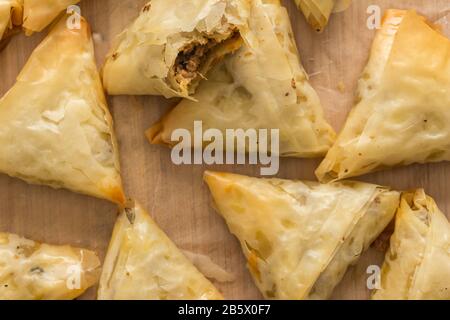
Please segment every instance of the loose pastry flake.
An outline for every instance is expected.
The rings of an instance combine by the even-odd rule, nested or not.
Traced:
[[[391,238],[390,248],[387,252],[381,275],[381,288],[374,293],[373,299],[386,300],[450,300],[450,224],[445,215],[441,212],[432,198],[426,195],[422,188],[413,192],[408,192],[402,195],[400,206],[396,216],[395,232]]]
[[[271,299],[325,299],[330,296],[335,286],[340,282],[349,266],[355,263],[361,255],[386,227],[392,219],[399,203],[399,193],[379,186],[357,182],[348,182],[325,184],[275,179],[259,179],[231,174],[206,172],[204,178],[211,191],[217,210],[225,219],[232,233],[236,235],[248,260],[248,267],[256,284],[265,297]]]
[[[294,0],[300,10],[303,12],[309,24],[318,32],[322,32],[328,24],[329,19],[332,12],[339,12],[345,10],[351,4],[351,0]]]
[[[132,204],[121,213],[116,223],[103,268],[98,294],[98,299],[103,300],[188,300],[223,299],[220,293],[191,263],[179,250],[176,246],[155,223],[147,212],[138,204]]]
[[[337,140],[315,173],[321,182],[333,181],[363,174],[389,167],[403,165],[450,160],[450,80],[450,41],[413,11],[389,10],[386,14],[382,27],[378,32],[374,41],[370,59],[359,83],[358,102],[350,114],[344,127]]]
[[[249,20],[249,30],[242,32],[245,44],[239,51],[228,57],[208,74],[208,81],[202,81],[192,101],[185,99],[150,129],[146,132],[149,140],[154,143],[172,146],[179,142],[171,140],[172,132],[180,127],[194,133],[194,121],[202,121],[204,127],[218,129],[226,136],[227,129],[279,129],[280,156],[309,157],[323,156],[334,142],[335,133],[325,119],[318,96],[308,81],[308,77],[300,62],[287,10],[276,0],[254,0],[252,4]]]
[[[144,6],[138,18],[125,30],[117,37],[116,42],[107,58],[103,72],[104,88],[112,95],[124,94],[131,95],[162,95],[167,98],[174,97],[189,97],[195,90],[198,84],[205,76],[208,70],[224,56],[238,49],[241,45],[240,29],[245,28],[250,0],[153,0]]]
[[[46,185],[57,188],[63,187],[78,192],[110,200],[120,204],[125,203],[119,168],[118,152],[111,117],[106,102],[94,58],[94,49],[88,24],[82,20],[80,29],[69,30],[66,25],[64,16],[50,33],[35,50],[19,75],[15,84],[0,101],[0,172],[22,179],[30,183]]]
[[[43,244],[17,236],[13,234],[0,233],[0,300],[64,300],[73,299],[81,295],[90,287],[96,284],[100,276],[100,262],[95,252],[84,249],[80,249],[67,246],[59,246]]]

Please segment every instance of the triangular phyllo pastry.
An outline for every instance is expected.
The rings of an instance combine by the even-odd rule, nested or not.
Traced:
[[[209,187],[218,211],[225,219],[231,231],[239,240],[248,262],[248,267],[258,287],[265,297],[271,299],[325,299],[330,296],[335,286],[340,282],[349,266],[357,262],[361,255],[386,227],[392,219],[398,206],[399,193],[375,185],[357,182],[348,182],[324,184],[276,179],[260,179],[231,174],[206,172],[205,180]]]
[[[96,284],[100,275],[100,262],[95,252],[84,249],[75,248],[68,246],[60,246],[43,244],[11,234],[0,233],[0,300],[51,300],[73,299],[81,295],[90,287]]]
[[[365,174],[383,168],[417,163],[436,162],[450,159],[450,41],[424,19],[413,11],[388,10],[381,29],[377,33],[372,49],[370,59],[359,83],[358,102],[350,114],[346,123],[335,144],[330,150],[316,173],[320,181],[327,182]]]
[[[199,272],[166,235],[155,223],[147,212],[138,204],[133,204],[121,213],[116,223],[103,267],[98,294],[98,299],[103,300],[188,300],[223,299],[218,290]]]
[[[439,209],[433,199],[425,194],[424,190],[420,189],[414,192],[405,193],[402,197],[400,207],[397,213],[395,228],[382,270],[381,279],[381,288],[374,293],[373,298],[387,300],[450,300],[450,224],[446,217]]]
[[[295,2],[299,8],[304,14],[309,24],[318,32],[322,32],[325,28],[328,23],[330,16],[332,12],[337,12],[345,10],[351,3],[351,0],[295,0]]]
[[[49,25],[64,11],[71,5],[78,3],[81,0],[22,0],[24,9],[23,27],[28,34],[35,32],[39,32]]]
[[[138,18],[125,30],[118,36],[105,64],[103,74],[104,86],[109,94],[146,95],[162,95],[166,97],[187,97],[191,95],[208,70],[225,55],[238,49],[242,42],[238,30],[245,27],[248,13],[249,0],[192,0],[188,3],[184,0],[153,0],[143,7]]]
[[[203,127],[219,129],[225,138],[227,129],[279,129],[279,152],[280,156],[312,157],[324,155],[333,143],[335,136],[334,132],[325,119],[318,96],[308,81],[308,77],[300,62],[287,10],[276,0],[269,1],[255,0],[252,4],[249,20],[249,30],[241,33],[246,43],[239,51],[228,57],[208,74],[208,80],[201,83],[193,100],[184,100],[148,131],[147,135],[151,142],[173,146],[179,142],[171,140],[172,132],[180,127],[194,133],[194,121],[202,121]]]
[[[21,25],[22,21],[22,9],[21,0],[0,0],[0,48],[2,45],[2,40],[6,39],[13,32],[14,28]]]
[[[42,184],[58,188],[62,187],[78,192],[110,200],[122,204],[124,199],[119,169],[118,152],[111,117],[106,102],[94,58],[94,50],[89,27],[83,19],[80,29],[69,30],[66,26],[66,20],[64,16],[50,33],[35,50],[19,75],[15,84],[0,101],[0,171],[14,177],[20,178],[30,183]]]

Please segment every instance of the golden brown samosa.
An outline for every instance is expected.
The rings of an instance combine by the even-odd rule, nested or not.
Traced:
[[[174,146],[179,142],[171,140],[172,132],[181,128],[189,130],[194,135],[194,121],[202,121],[204,127],[218,129],[225,138],[227,129],[279,129],[279,156],[312,157],[323,156],[334,142],[335,133],[325,119],[318,95],[309,83],[307,74],[301,64],[287,11],[278,0],[254,0],[252,4],[249,21],[249,30],[241,33],[246,43],[239,51],[228,57],[208,74],[207,81],[202,82],[192,100],[185,99],[166,115],[146,133],[152,143]]]
[[[22,179],[30,183],[46,185],[57,188],[64,188],[123,204],[125,200],[120,174],[118,151],[111,115],[108,109],[94,57],[94,50],[89,27],[86,21],[82,20],[80,29],[67,29],[65,16],[63,17],[50,33],[34,51],[12,87],[0,101],[0,172]]]
[[[68,246],[60,246],[43,244],[17,236],[13,234],[0,233],[0,300],[52,300],[73,299],[81,295],[90,287],[96,284],[100,275],[100,262],[95,252],[84,249],[75,248]]]
[[[432,198],[426,195],[422,188],[413,192],[408,192],[402,195],[401,203],[396,218],[395,231],[391,239],[391,243],[382,269],[381,280],[381,288],[374,293],[373,299],[388,300],[450,300],[450,224],[446,216],[441,212]]]
[[[330,296],[335,286],[340,282],[349,266],[357,262],[361,255],[386,227],[392,219],[398,206],[399,193],[380,186],[357,182],[347,182],[327,184],[276,179],[260,179],[231,174],[206,172],[205,180],[209,187],[217,210],[225,219],[231,231],[239,240],[248,262],[248,267],[256,284],[264,296],[269,299],[325,299]]]
[[[104,300],[204,300],[206,299],[219,300],[224,298],[219,292],[191,263],[176,246],[155,223],[147,212],[138,203],[132,203],[121,213],[116,223],[103,268],[97,299]]]
[[[450,41],[423,18],[413,11],[388,10],[381,29],[377,32],[368,64],[359,83],[358,102],[350,114],[342,131],[316,172],[318,179],[323,182],[333,181],[361,175],[389,167],[419,163],[436,162],[450,159]]]

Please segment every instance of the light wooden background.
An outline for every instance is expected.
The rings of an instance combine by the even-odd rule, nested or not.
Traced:
[[[236,276],[236,281],[224,284],[216,283],[227,299],[257,299],[261,298],[246,269],[244,259],[237,241],[230,234],[223,220],[211,209],[209,194],[202,181],[203,166],[176,166],[171,163],[169,149],[148,144],[143,133],[170,106],[177,102],[155,97],[109,97],[109,104],[114,118],[120,146],[124,185],[128,195],[140,201],[152,214],[157,222],[180,248],[208,255],[215,262]],[[366,8],[375,3],[383,8],[415,8],[435,21],[447,15],[450,21],[450,2],[446,0],[355,0],[351,8],[344,13],[335,15],[326,31],[319,35],[310,30],[291,0],[283,1],[289,10],[303,63],[311,77],[311,81],[321,97],[327,117],[336,130],[340,129],[351,106],[358,77],[366,61],[374,32],[366,28]],[[59,244],[69,244],[95,249],[103,260],[117,212],[115,206],[106,202],[61,190],[57,191],[46,187],[30,186],[16,179],[0,174],[0,231],[13,232],[36,240]],[[134,19],[145,0],[83,0],[81,4],[82,12],[97,35],[96,52],[98,63],[102,64],[112,38]],[[443,211],[450,214],[450,163],[407,167],[379,173],[361,178],[365,181],[374,182],[400,189],[423,187],[434,197]],[[32,51],[44,36],[46,32],[28,37],[17,35],[0,55],[0,95],[4,94],[14,83],[16,77]],[[335,291],[334,298],[347,299],[364,299],[369,296],[365,286],[367,265],[382,263],[383,253],[372,248],[360,261],[358,265],[350,269],[341,285]],[[297,179],[314,179],[313,172],[320,160],[283,159],[279,177]],[[257,176],[259,168],[248,166],[218,166],[208,168]],[[91,289],[82,298],[95,298],[95,289]]]

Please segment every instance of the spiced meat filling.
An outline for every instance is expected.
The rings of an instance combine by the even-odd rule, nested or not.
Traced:
[[[211,38],[205,38],[189,44],[182,49],[175,60],[175,64],[173,68],[173,78],[181,89],[182,90],[187,90],[190,84],[196,79],[201,76],[201,72],[204,72],[203,68],[210,54],[221,45],[226,45],[227,42],[235,40],[240,37],[239,32],[236,31],[231,34],[231,36],[225,40],[221,41]]]

